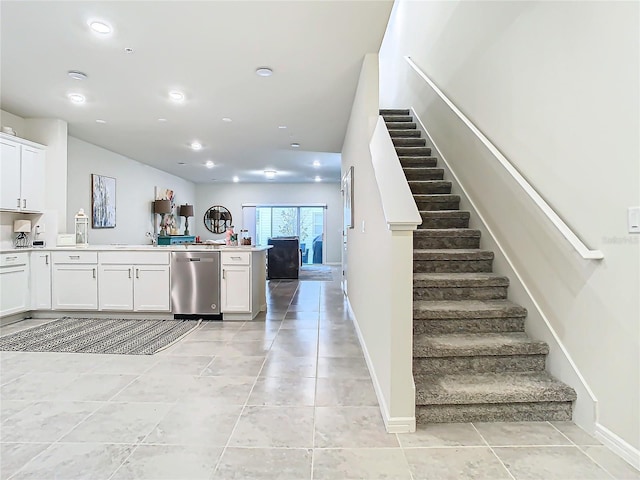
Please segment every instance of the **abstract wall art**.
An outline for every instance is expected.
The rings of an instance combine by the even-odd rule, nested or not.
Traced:
[[[116,180],[113,178],[95,174],[91,174],[92,190],[92,228],[115,228],[116,224]]]

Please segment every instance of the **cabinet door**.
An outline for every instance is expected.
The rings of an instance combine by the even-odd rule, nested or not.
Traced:
[[[48,252],[32,252],[30,261],[31,297],[31,308],[35,310],[47,310],[51,309],[51,254]]]
[[[52,301],[53,309],[62,310],[97,310],[98,306],[98,298],[97,265],[81,265],[59,264],[54,266],[52,285],[53,297]]]
[[[232,266],[222,265],[222,271],[221,294],[221,312],[250,312],[251,288],[250,266]]]
[[[99,270],[98,301],[100,310],[123,311],[129,311],[133,310],[133,267],[130,265],[100,265]]]
[[[18,266],[4,267],[0,268],[0,315],[8,315],[23,312],[29,310],[28,299],[28,269],[26,265],[16,265]]]
[[[1,138],[0,143],[0,209],[11,210],[17,210],[21,207],[20,182],[20,145]]]
[[[36,211],[40,212],[44,210],[45,196],[45,154],[43,150],[23,145],[21,149],[21,209],[27,211]]]
[[[135,265],[134,298],[134,311],[170,311],[170,278],[168,265]]]

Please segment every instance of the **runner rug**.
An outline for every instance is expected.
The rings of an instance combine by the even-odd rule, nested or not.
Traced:
[[[200,324],[199,320],[115,319],[63,317],[48,323],[0,337],[0,351],[57,352],[82,353],[151,355],[169,346],[192,331]]]

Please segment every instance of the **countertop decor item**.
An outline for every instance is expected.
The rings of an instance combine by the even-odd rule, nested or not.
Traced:
[[[160,221],[161,228],[158,236],[167,236],[167,233],[164,222],[164,216],[171,212],[171,207],[170,200],[166,199],[159,200],[154,200],[154,214],[160,214],[161,218],[161,223]]]
[[[19,219],[14,221],[13,232],[17,234],[14,241],[14,246],[17,248],[26,248],[30,247],[29,235],[32,229],[31,220],[26,220]]]
[[[74,218],[75,232],[75,244],[78,246],[84,246],[88,245],[88,227],[89,219],[87,215],[85,214],[84,209],[80,208],[80,209]]]
[[[92,228],[115,228],[116,224],[116,182],[115,178],[94,174],[91,175],[92,187]]]
[[[188,218],[194,215],[193,206],[194,205],[184,204],[185,205],[180,205],[179,210],[179,216],[185,217],[185,227],[184,234],[185,236],[189,236],[189,229]]]
[[[219,205],[210,207],[205,213],[204,220],[205,227],[211,232],[218,234],[225,233],[226,229],[232,225],[232,216],[229,210],[223,206]]]

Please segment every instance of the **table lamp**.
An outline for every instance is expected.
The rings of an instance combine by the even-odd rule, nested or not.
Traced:
[[[154,200],[154,214],[161,214],[161,221],[160,225],[161,227],[160,231],[159,236],[167,236],[167,231],[166,233],[164,222],[164,218],[165,214],[167,214],[171,212],[170,200],[166,199]]]
[[[193,216],[194,214],[193,209],[193,205],[185,204],[186,205],[181,205],[179,208],[179,216],[181,216],[185,217],[185,227],[184,234],[185,236],[189,236],[188,224],[188,217]]]
[[[24,248],[30,246],[29,242],[29,238],[28,234],[31,233],[32,226],[30,220],[14,220],[13,232],[17,234],[15,239],[14,244],[16,248]]]

